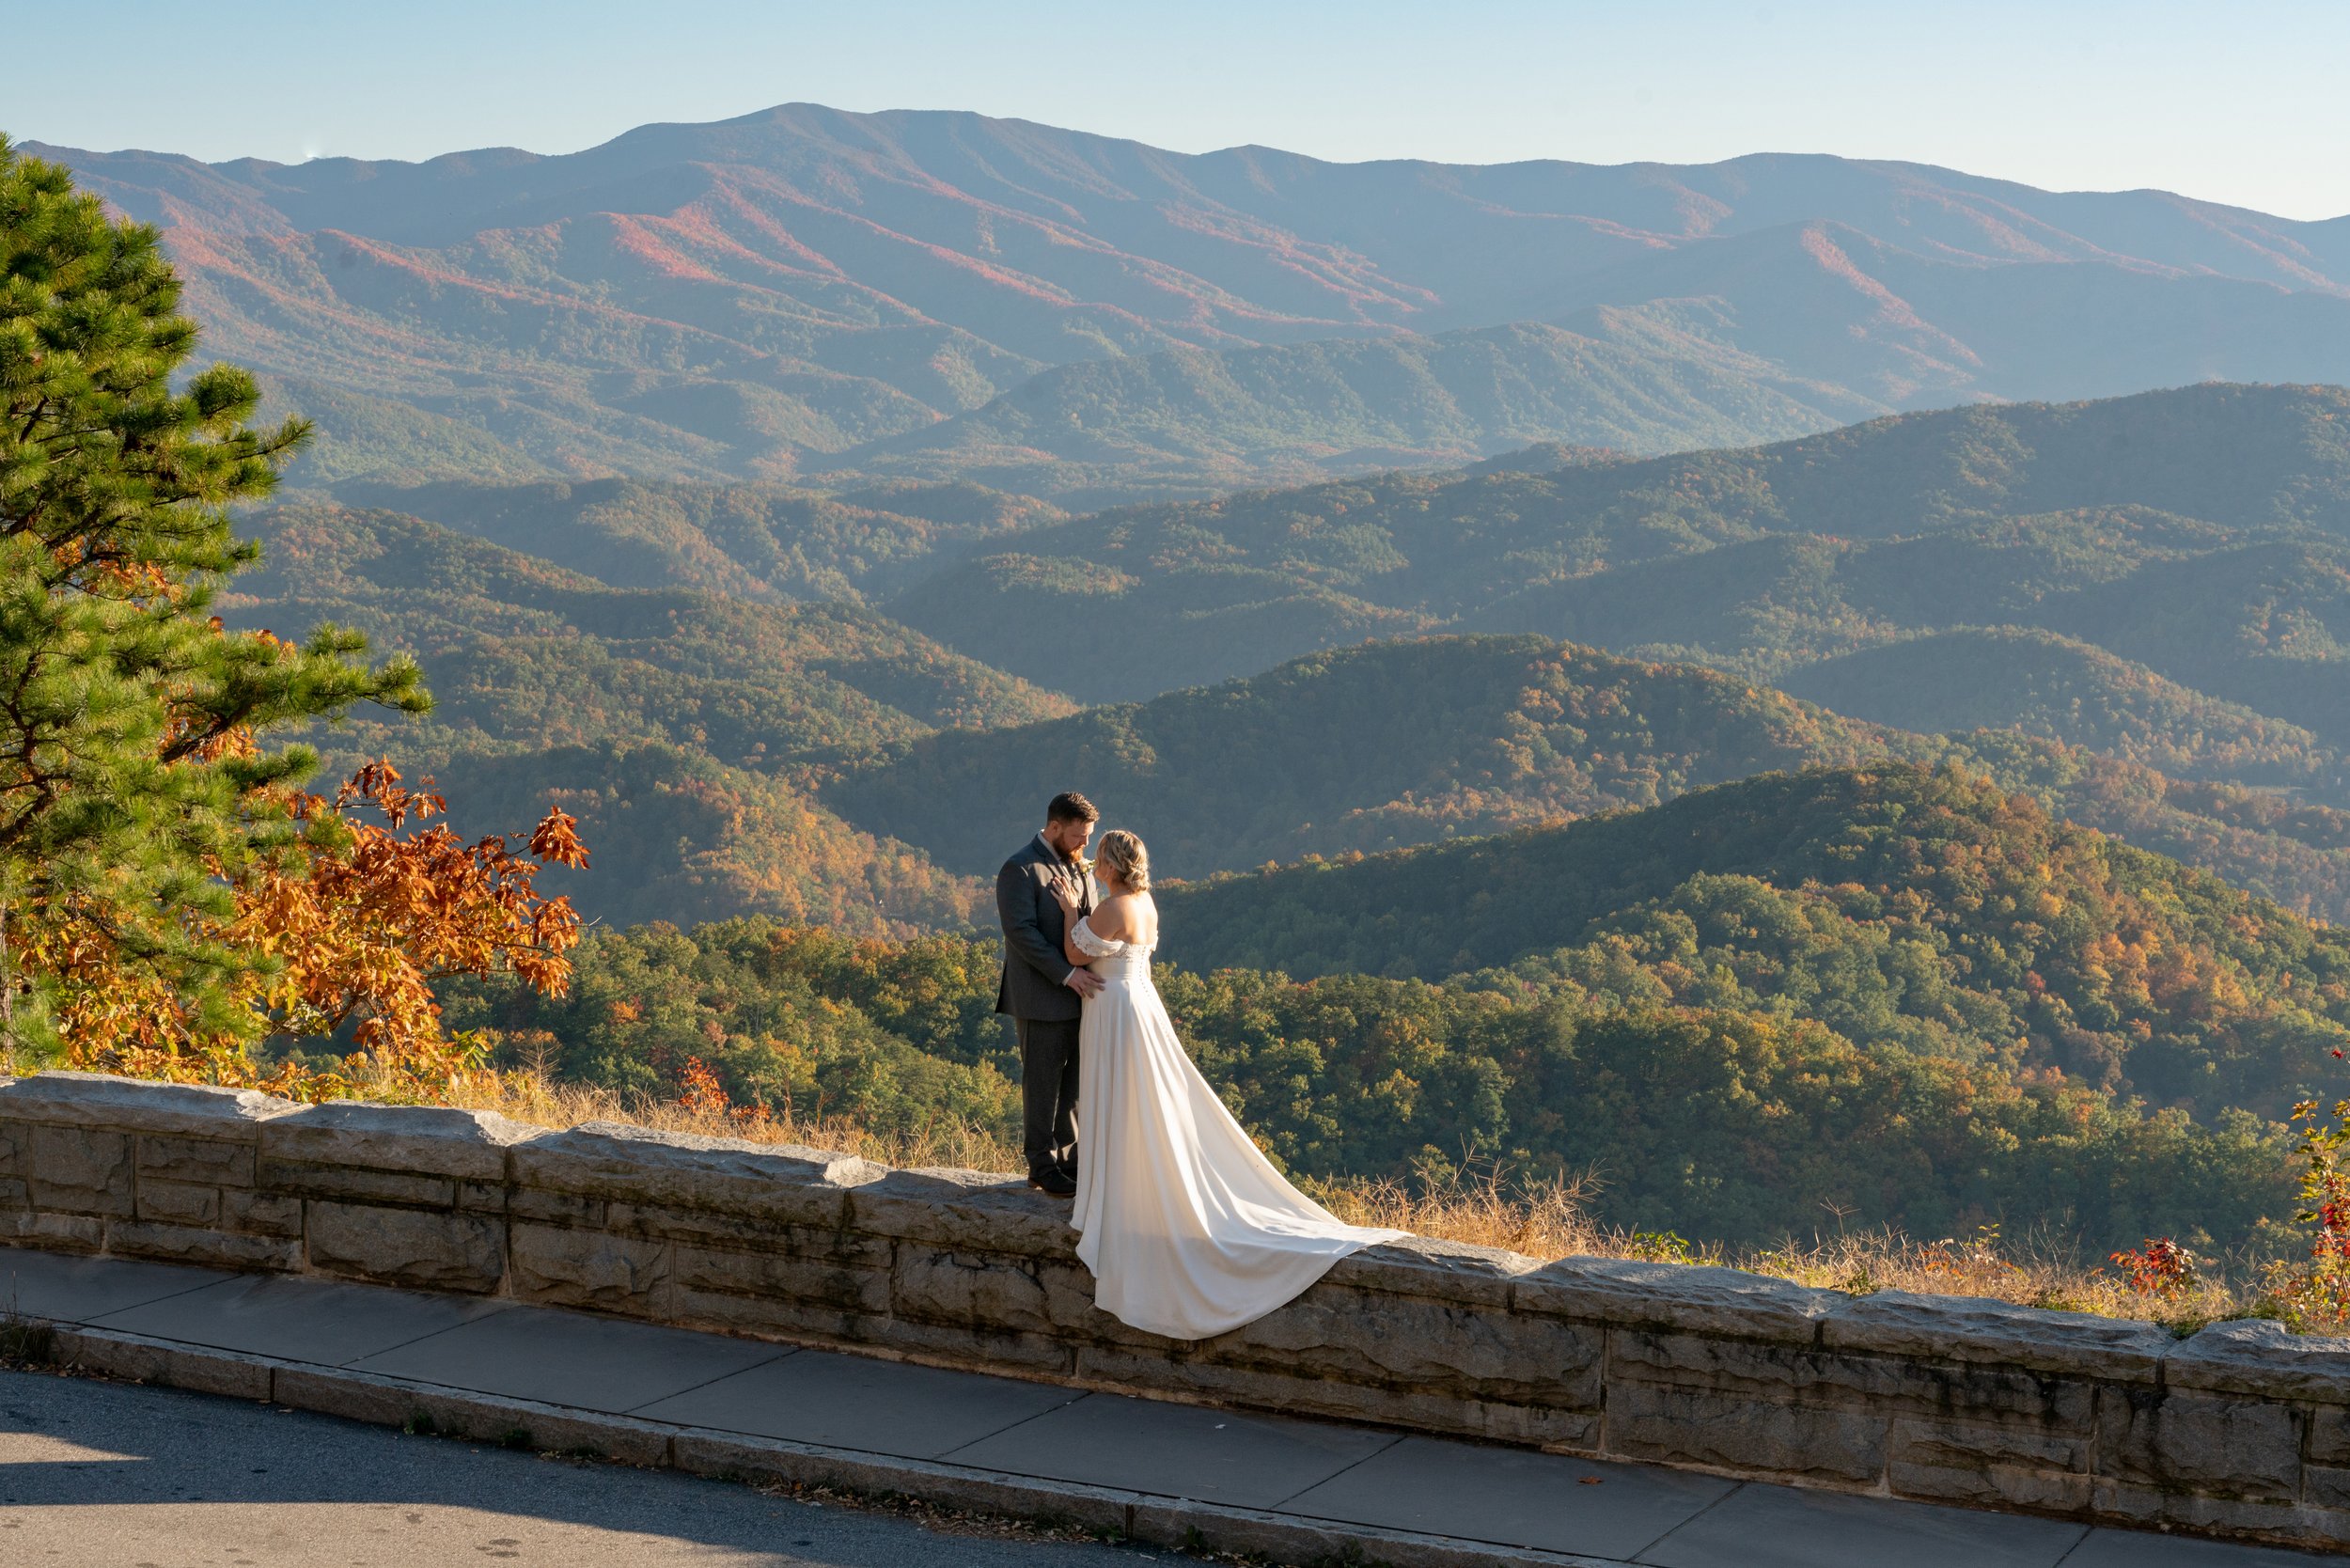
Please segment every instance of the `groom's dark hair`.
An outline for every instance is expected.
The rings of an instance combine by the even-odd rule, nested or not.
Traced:
[[[1048,805],[1047,823],[1079,822],[1093,823],[1099,821],[1099,812],[1087,797],[1075,792],[1065,792],[1055,796]]]

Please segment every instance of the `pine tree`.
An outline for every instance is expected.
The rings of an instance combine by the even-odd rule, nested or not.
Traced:
[[[0,1019],[11,1047],[45,1043],[56,977],[77,965],[112,964],[174,987],[196,1029],[232,1040],[256,1027],[234,985],[260,958],[227,938],[232,869],[299,846],[301,828],[285,808],[291,789],[318,764],[303,745],[264,752],[253,738],[270,729],[339,714],[362,700],[418,713],[430,706],[411,660],[364,665],[362,637],[328,625],[302,644],[224,630],[211,607],[222,582],[258,557],[258,546],[235,536],[229,508],[268,495],[278,467],[311,433],[300,419],[256,430],[259,388],[247,372],[216,364],[180,378],[196,347],[196,325],[179,312],[180,285],[152,227],[115,219],[61,167],[21,155],[0,136]]]

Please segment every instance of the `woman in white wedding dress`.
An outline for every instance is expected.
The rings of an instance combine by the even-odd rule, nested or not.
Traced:
[[[1096,1278],[1096,1305],[1133,1326],[1178,1340],[1205,1339],[1255,1320],[1297,1296],[1349,1253],[1408,1232],[1345,1225],[1294,1188],[1262,1154],[1189,1059],[1152,981],[1150,959],[1159,934],[1145,847],[1134,834],[1113,830],[1103,839],[1095,868],[1104,897],[1089,917],[1081,914],[1073,886],[1056,890],[1067,913],[1067,957],[1103,978],[1103,990],[1084,1002],[1078,1046],[1083,1134],[1072,1222],[1081,1235],[1075,1251]]]

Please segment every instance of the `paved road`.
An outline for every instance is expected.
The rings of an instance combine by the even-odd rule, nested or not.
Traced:
[[[1153,1554],[1131,1548],[936,1534],[902,1518],[804,1504],[682,1474],[554,1460],[211,1396],[33,1373],[0,1372],[0,1563],[22,1568],[441,1568],[451,1564],[513,1562],[562,1568],[773,1568],[789,1563],[870,1568],[1132,1568]]]

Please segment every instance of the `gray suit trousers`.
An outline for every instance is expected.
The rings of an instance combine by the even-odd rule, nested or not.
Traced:
[[[1022,1058],[1024,1115],[1024,1150],[1031,1177],[1074,1157],[1077,1136],[1076,1111],[1079,1079],[1079,1021],[1022,1018],[1014,1019]]]

